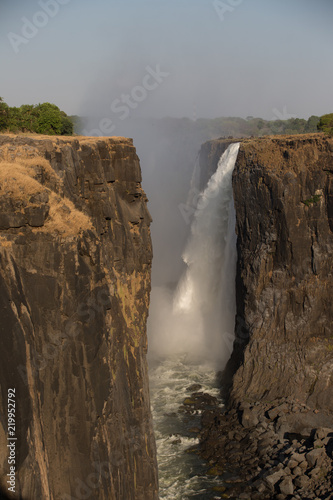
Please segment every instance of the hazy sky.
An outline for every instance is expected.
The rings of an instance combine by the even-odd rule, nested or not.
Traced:
[[[112,114],[128,113],[143,116],[192,116],[195,109],[198,117],[237,116],[259,115],[264,118],[288,118],[290,114],[306,118],[314,113],[318,115],[333,111],[332,85],[333,81],[332,51],[333,47],[333,0],[39,0],[0,0],[0,43],[1,75],[0,94],[10,106],[48,101],[55,103],[69,114],[97,114],[112,118]],[[131,102],[120,108],[128,95]]]

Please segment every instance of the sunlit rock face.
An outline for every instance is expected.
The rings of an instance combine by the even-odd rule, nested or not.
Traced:
[[[233,176],[233,187],[236,213],[237,251],[237,267],[236,290],[237,298],[236,337],[233,353],[225,371],[224,383],[230,403],[236,404],[240,401],[269,401],[288,396],[305,403],[313,408],[333,410],[333,276],[333,140],[320,134],[299,136],[284,136],[242,140]],[[201,151],[201,171],[210,173],[216,158],[233,141],[227,140],[206,142]]]
[[[141,170],[132,140],[122,138],[60,138],[36,136],[0,136],[0,297],[1,319],[0,349],[1,353],[0,375],[1,389],[0,459],[2,492],[12,498],[74,499],[79,498],[138,500],[157,499],[157,470],[148,392],[146,322],[148,315],[152,253],[149,227],[151,219],[146,206],[147,199],[141,187]],[[7,398],[9,388],[16,390],[16,491],[11,497],[8,493]]]

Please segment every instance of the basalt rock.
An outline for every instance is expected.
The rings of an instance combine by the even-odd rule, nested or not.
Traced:
[[[323,499],[333,499],[333,458],[332,453],[333,429],[318,427],[324,419],[333,423],[328,412],[317,412],[304,405],[285,399],[274,404],[268,403],[242,403],[235,409],[223,412],[219,409],[205,410],[202,419],[202,429],[200,433],[200,445],[201,455],[213,469],[221,470],[221,480],[226,486],[226,498],[245,498],[263,500],[270,498],[275,499],[292,498]],[[287,415],[295,424],[300,414],[308,426],[302,429],[302,433],[288,432],[281,434],[279,424]],[[244,422],[244,415],[248,416]]]
[[[272,137],[242,140],[233,176],[234,199],[236,212],[237,252],[237,270],[236,285],[237,303],[236,336],[233,353],[224,374],[224,385],[229,403],[236,405],[242,401],[272,401],[278,398],[289,396],[313,408],[333,410],[333,275],[333,139],[320,134],[313,135]],[[231,140],[217,140],[204,144],[201,153],[201,170],[210,170]]]
[[[149,227],[151,220],[146,205],[147,199],[142,189],[139,161],[131,140],[120,138],[61,138],[10,136],[0,135],[0,350],[1,354],[0,373],[1,392],[0,409],[0,478],[3,494],[9,498],[55,500],[83,499],[154,500],[158,498],[156,456],[148,393],[146,321],[148,312],[152,253]],[[8,492],[8,439],[7,401],[9,388],[15,390],[15,493]]]
[[[226,476],[223,480],[232,485],[225,494],[230,498],[275,499],[292,498],[333,499],[333,336],[333,139],[320,134],[301,136],[270,137],[242,140],[233,176],[233,185],[236,214],[237,251],[236,299],[237,305],[235,340],[232,354],[221,378],[228,411],[214,410],[204,413],[200,438],[202,455],[209,463],[225,469]],[[204,144],[200,156],[202,185],[207,181],[217,164],[219,158],[232,141],[222,139]],[[232,482],[227,477],[231,472],[237,474]]]

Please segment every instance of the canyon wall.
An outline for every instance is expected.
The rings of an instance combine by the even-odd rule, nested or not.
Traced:
[[[148,392],[146,320],[148,315],[152,253],[149,225],[151,221],[141,183],[140,165],[132,140],[121,138],[56,138],[41,136],[0,136],[0,349],[1,353],[0,376],[0,454],[1,486],[4,498],[68,500],[82,499],[153,500],[158,498],[156,456]],[[8,437],[7,402],[9,389],[15,390],[15,494],[8,493]]]
[[[237,302],[236,333],[233,352],[224,373],[224,389],[230,405],[236,405],[241,401],[272,401],[286,396],[317,409],[333,411],[333,218],[333,139],[317,134],[300,136],[284,136],[242,140],[233,176],[233,184],[236,213],[237,251],[237,273],[236,280]],[[216,167],[218,159],[232,140],[223,139],[203,144],[200,157],[203,183]]]

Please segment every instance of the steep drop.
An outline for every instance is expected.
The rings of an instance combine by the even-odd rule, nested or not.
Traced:
[[[164,288],[153,288],[149,322],[151,398],[158,454],[160,481],[160,499],[213,498],[214,478],[204,474],[205,464],[195,455],[189,455],[186,451],[190,446],[198,443],[195,432],[191,430],[196,421],[184,417],[184,409],[180,408],[189,391],[188,387],[195,383],[200,391],[218,398],[219,390],[216,382],[215,369],[222,369],[230,356],[234,337],[236,250],[235,217],[232,190],[232,174],[238,154],[239,144],[232,144],[221,157],[216,170],[199,197],[191,228],[191,234],[183,255],[187,267],[175,290]],[[200,425],[200,410],[198,410],[196,425]],[[216,400],[216,404],[222,405],[221,401]]]
[[[186,339],[190,339],[200,356],[210,359],[215,359],[218,352],[219,367],[230,355],[230,339],[233,338],[235,310],[235,276],[236,252],[235,216],[232,192],[232,174],[235,164],[239,148],[239,143],[230,146],[220,159],[217,170],[210,179],[206,188],[199,198],[191,229],[191,236],[184,252],[183,259],[188,267],[180,281],[173,301],[173,311],[177,319],[181,322],[189,322],[189,328],[183,330]]]
[[[226,391],[226,411],[207,412],[200,438],[202,456],[222,468],[237,471],[233,481],[228,481],[226,495],[238,498],[244,497],[261,499],[286,497],[331,499],[333,488],[333,413],[333,310],[332,306],[333,284],[333,227],[332,223],[333,205],[333,138],[320,134],[292,136],[276,136],[242,140],[233,176],[233,184],[236,214],[237,250],[237,309],[234,350],[224,372],[223,387]],[[208,172],[215,168],[214,157],[222,153],[230,140],[221,139],[204,144],[200,153],[200,164],[203,172]],[[291,466],[295,457],[301,468]],[[320,462],[312,461],[311,457],[320,455]]]
[[[15,494],[10,498],[54,500],[92,498],[96,500],[154,500],[158,499],[157,470],[148,391],[146,322],[149,302],[151,256],[150,218],[141,184],[140,164],[132,140],[121,138],[65,138],[38,136],[10,136],[0,135],[0,353],[0,497],[8,491],[8,439],[7,394],[14,389],[17,395],[15,411]]]

